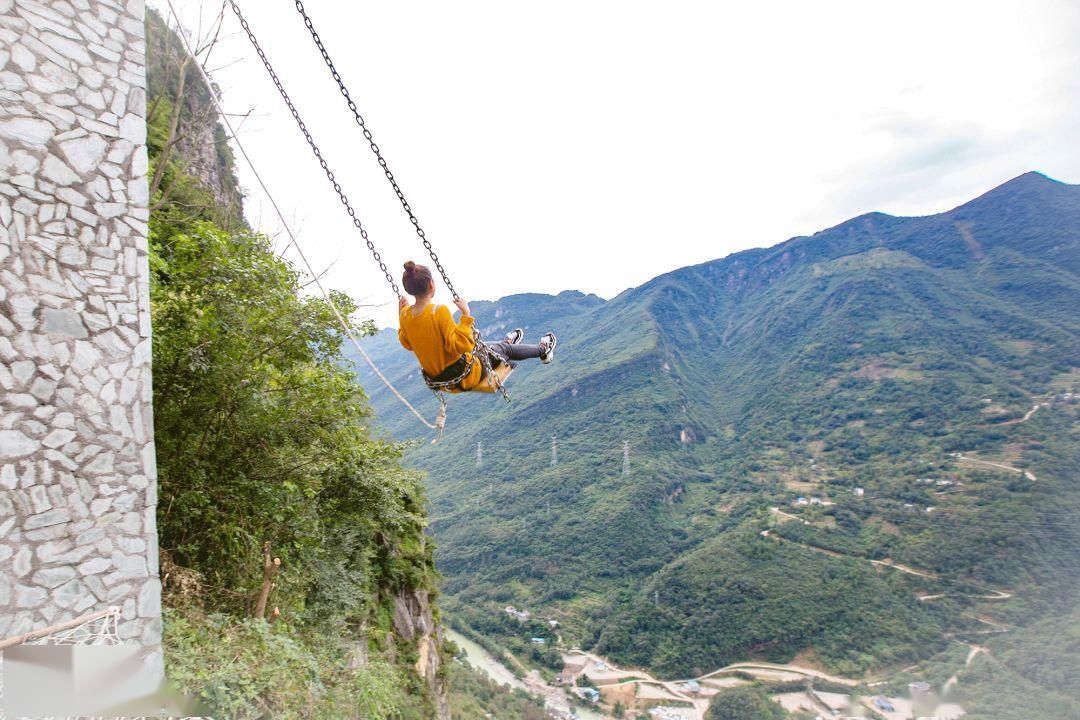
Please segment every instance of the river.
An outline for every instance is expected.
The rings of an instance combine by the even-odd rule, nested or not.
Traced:
[[[529,688],[509,670],[506,666],[480,645],[464,636],[451,628],[444,626],[446,636],[462,649],[470,666],[482,672],[499,684],[507,685],[512,688],[524,690],[546,701],[553,695],[560,695],[565,698],[563,690],[547,685],[543,686],[544,693],[539,693]],[[578,708],[575,713],[583,720],[608,720],[607,716],[593,710],[585,708]]]
[[[444,625],[445,635],[463,650],[469,663],[472,667],[481,671],[497,683],[510,686],[512,688],[525,690],[526,686],[513,673],[481,646],[452,629]]]

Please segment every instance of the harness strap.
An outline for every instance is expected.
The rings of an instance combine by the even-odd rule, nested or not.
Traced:
[[[463,380],[470,375],[477,360],[481,362],[481,382],[489,377],[494,378],[496,389],[509,404],[511,399],[498,375],[493,373],[492,366],[492,357],[498,358],[500,362],[508,362],[496,354],[483,340],[478,330],[473,327],[474,347],[471,351],[465,353],[454,363],[437,376],[431,378],[421,367],[421,372],[427,386],[442,400],[440,393],[457,388]],[[454,369],[462,361],[465,365],[464,369],[449,378],[442,378],[446,373]]]

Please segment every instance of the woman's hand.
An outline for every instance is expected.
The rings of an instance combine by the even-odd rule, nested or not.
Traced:
[[[399,297],[399,310],[403,310],[410,305],[407,299],[403,297]]]
[[[454,301],[454,303],[461,312],[462,316],[471,316],[470,308],[468,302],[465,298],[461,297],[457,297]]]

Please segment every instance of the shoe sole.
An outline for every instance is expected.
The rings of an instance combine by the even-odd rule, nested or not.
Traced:
[[[548,350],[540,356],[540,359],[543,364],[550,364],[553,360],[553,354],[557,345],[557,338],[553,334],[545,335],[545,337],[551,336],[552,340],[552,344]]]

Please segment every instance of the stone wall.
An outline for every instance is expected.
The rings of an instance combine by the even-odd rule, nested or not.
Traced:
[[[147,254],[147,204],[143,0],[0,0],[0,639],[112,606],[121,607],[120,637],[160,648],[160,609],[155,516],[156,478],[151,406],[151,354]]]

